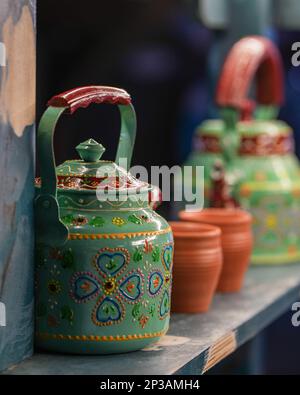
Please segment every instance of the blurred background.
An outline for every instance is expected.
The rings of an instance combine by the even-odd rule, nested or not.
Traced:
[[[279,117],[291,125],[295,132],[296,152],[300,155],[300,67],[292,67],[292,43],[300,40],[300,2],[296,0],[103,0],[44,0],[38,2],[38,14],[37,121],[44,110],[48,99],[53,95],[77,86],[93,84],[100,85],[112,85],[126,89],[132,96],[138,119],[138,131],[133,160],[133,164],[145,165],[149,170],[151,165],[173,165],[183,163],[190,151],[194,129],[204,119],[218,116],[214,103],[214,89],[225,54],[235,41],[244,35],[257,34],[268,36],[278,45],[283,57],[285,73],[286,100]],[[290,313],[287,314],[215,370],[239,373],[247,371],[258,373],[300,373],[300,357],[299,328],[293,328],[290,322]],[[75,145],[92,136],[106,147],[105,159],[114,159],[119,130],[119,118],[115,106],[94,106],[71,117],[64,117],[58,126],[55,141],[57,164],[76,157]],[[160,210],[167,216],[169,208],[166,204]]]

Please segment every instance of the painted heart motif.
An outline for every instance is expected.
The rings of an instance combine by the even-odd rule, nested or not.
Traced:
[[[167,270],[170,270],[172,264],[173,258],[173,245],[169,244],[170,245],[166,245],[163,252],[163,262]]]
[[[140,274],[138,273],[133,273],[128,277],[120,284],[120,288],[119,288],[122,295],[123,296],[131,301],[135,301],[136,300],[140,297],[141,293],[141,287],[142,279]]]
[[[100,271],[105,274],[108,275],[113,276],[117,274],[120,270],[122,270],[127,262],[127,260],[125,256],[122,252],[102,252],[98,257],[97,261],[97,265]]]
[[[163,282],[163,275],[158,271],[152,272],[149,278],[149,288],[148,288],[150,295],[154,296],[155,295],[159,293],[162,288]]]
[[[162,319],[169,313],[170,309],[170,299],[169,294],[167,290],[166,289],[161,300],[160,307],[159,312],[160,310],[160,316]]]
[[[96,322],[95,323],[99,325],[104,324],[111,323],[115,323],[120,320],[120,319],[122,315],[121,308],[116,300],[113,299],[109,297],[105,297],[102,301],[98,306],[95,311],[94,318]]]
[[[94,278],[90,275],[86,273],[80,273],[73,279],[72,284],[72,295],[75,299],[75,300],[79,302],[83,302],[87,301],[91,299],[97,295],[100,289],[99,285],[96,279]]]

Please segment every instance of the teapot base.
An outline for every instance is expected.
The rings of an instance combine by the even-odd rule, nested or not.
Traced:
[[[79,340],[74,337],[67,339],[67,336],[59,335],[61,339],[56,339],[44,336],[36,336],[36,347],[41,350],[58,353],[84,355],[103,355],[124,353],[136,351],[140,350],[160,340],[161,337],[167,332],[168,328],[164,331],[156,333],[151,333],[143,335],[139,335],[127,336],[126,338],[119,340],[92,340],[84,339],[86,336],[76,336]],[[134,336],[137,338],[130,338]]]

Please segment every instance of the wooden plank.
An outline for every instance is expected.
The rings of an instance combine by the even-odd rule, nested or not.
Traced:
[[[231,331],[223,336],[214,343],[208,350],[206,360],[204,365],[202,369],[202,373],[206,372],[229,355],[234,352],[237,348],[236,331]]]
[[[34,129],[35,107],[35,0],[1,0],[0,5],[0,177],[1,181],[0,210],[1,225],[0,230],[0,371],[32,354],[33,310],[33,224],[32,201],[34,194],[33,184],[34,172]]]
[[[241,293],[225,295],[218,294],[215,298],[211,310],[205,314],[187,315],[183,314],[173,315],[171,321],[171,327],[169,333],[158,343],[146,350],[122,355],[98,356],[74,356],[40,353],[4,373],[7,374],[90,374],[105,375],[117,373],[130,375],[135,373],[148,375],[153,374],[201,374],[209,369],[263,329],[288,309],[299,296],[300,288],[300,265],[289,265],[278,267],[253,267],[248,271],[245,287]]]

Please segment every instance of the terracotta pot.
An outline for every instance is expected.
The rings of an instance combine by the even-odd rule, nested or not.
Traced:
[[[198,223],[214,225],[220,227],[222,231],[223,266],[217,289],[217,291],[224,292],[238,292],[242,287],[245,274],[249,264],[253,244],[253,240],[251,228],[252,218],[250,214],[245,211],[238,209],[209,208],[201,211],[181,211],[179,214],[180,219],[187,221],[193,221]]]
[[[173,312],[184,313],[198,313],[207,311],[209,308],[216,289],[222,266],[221,233],[220,229],[214,226],[208,225],[185,222],[170,222],[173,233],[175,245],[174,256],[172,298],[171,308]]]

